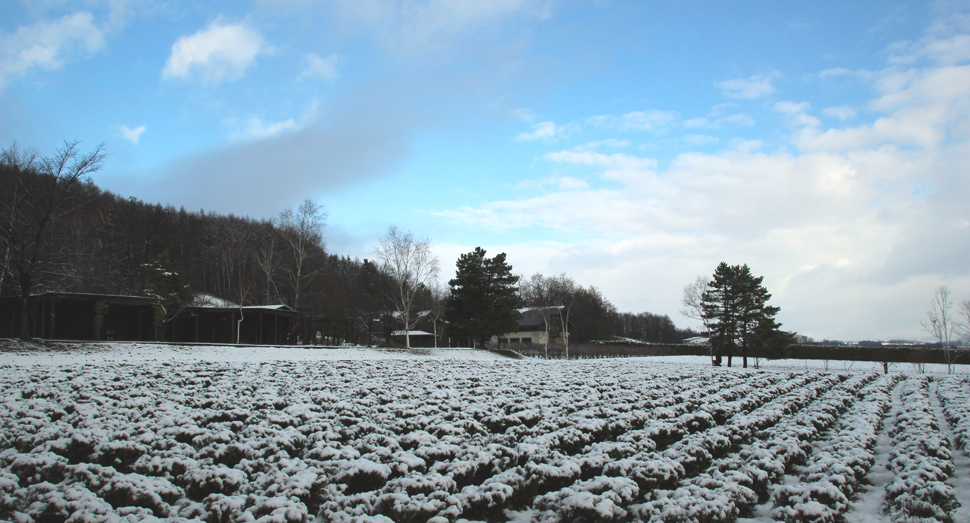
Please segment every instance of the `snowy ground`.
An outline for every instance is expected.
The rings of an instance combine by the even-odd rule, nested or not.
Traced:
[[[465,360],[504,360],[508,357],[485,350],[475,349],[397,349],[354,347],[338,347],[284,346],[280,347],[213,345],[179,345],[144,343],[52,343],[48,345],[25,344],[15,341],[9,341],[0,346],[0,364],[27,365],[56,365],[179,361],[244,362],[281,361],[339,361],[432,359]]]
[[[970,477],[970,384],[964,368],[951,377],[938,367],[920,375],[910,365],[897,365],[887,377],[858,364],[824,370],[824,362],[761,362],[761,369],[712,368],[706,358],[674,357],[573,361],[511,360],[487,351],[444,349],[411,352],[385,350],[102,344],[40,350],[7,345],[0,357],[0,520],[33,521],[308,521],[666,521],[916,521],[960,521],[967,518]]]
[[[0,364],[27,365],[54,365],[115,363],[151,361],[221,361],[244,362],[279,361],[340,361],[433,359],[488,360],[507,360],[506,356],[486,350],[465,348],[411,349],[413,350],[358,347],[332,347],[286,346],[278,347],[214,345],[179,345],[144,343],[86,343],[80,344],[54,343],[49,347],[22,344],[16,340],[0,341]],[[844,372],[883,372],[882,363],[828,360],[751,360],[748,365],[753,369],[803,371]],[[656,356],[647,358],[629,358],[625,361],[705,366],[710,366],[710,358],[706,356]],[[913,364],[906,363],[892,363],[889,372],[911,375],[920,374]],[[947,366],[938,364],[926,364],[923,374],[947,374]],[[970,375],[970,365],[954,365],[954,375]],[[736,358],[733,368],[741,368],[741,358]]]

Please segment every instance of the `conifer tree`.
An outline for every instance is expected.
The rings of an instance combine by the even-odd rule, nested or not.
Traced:
[[[455,278],[449,281],[451,293],[446,306],[445,316],[453,333],[461,339],[467,337],[475,339],[483,345],[493,336],[515,331],[517,327],[520,315],[517,310],[522,304],[517,288],[519,277],[512,274],[511,267],[506,261],[506,253],[501,253],[492,258],[486,257],[486,251],[479,246],[474,251],[460,256],[456,264],[457,270]]]
[[[722,261],[716,269],[701,300],[703,318],[709,329],[708,333],[714,354],[727,356],[730,368],[733,355],[740,349],[744,368],[747,364],[749,349],[756,348],[763,351],[771,348],[774,353],[789,340],[789,336],[779,330],[780,324],[774,320],[780,309],[766,304],[772,296],[763,285],[763,276],[754,277],[747,265],[729,265]]]

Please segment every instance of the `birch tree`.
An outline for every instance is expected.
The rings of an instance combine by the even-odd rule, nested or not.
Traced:
[[[557,276],[544,277],[541,273],[536,273],[521,285],[521,294],[524,302],[534,311],[540,314],[543,319],[545,328],[545,354],[548,359],[548,345],[554,326],[558,328],[563,341],[566,360],[569,356],[569,318],[571,309],[577,295],[577,286],[572,278],[563,273]]]
[[[438,339],[443,335],[445,324],[443,320],[447,295],[440,282],[434,281],[428,289],[429,293],[429,305],[428,314],[432,325],[434,340],[434,347],[438,348]]]
[[[548,348],[552,322],[552,315],[560,310],[551,302],[550,285],[549,278],[544,277],[541,273],[536,273],[527,280],[520,284],[520,295],[527,306],[533,311],[539,314],[543,319],[545,331],[544,342],[544,354],[546,359],[548,359]]]
[[[921,328],[936,339],[941,344],[949,375],[953,373],[953,367],[955,352],[951,344],[957,327],[957,322],[951,311],[954,305],[950,296],[951,292],[948,287],[942,286],[935,289],[930,308],[926,313],[926,319],[920,321]]]
[[[560,307],[558,315],[565,349],[565,359],[569,359],[569,319],[572,306],[575,301],[577,293],[577,286],[572,279],[563,273],[558,276],[548,277],[548,294],[554,305]]]
[[[403,324],[405,335],[405,346],[410,349],[410,331],[415,328],[419,319],[414,309],[417,304],[419,295],[422,290],[431,286],[437,278],[439,270],[438,258],[434,256],[430,249],[430,240],[417,240],[410,231],[405,232],[392,225],[380,240],[375,254],[381,269],[394,280],[393,290],[387,297],[397,311],[393,311],[397,320]]]
[[[299,310],[301,292],[305,285],[309,275],[310,261],[316,248],[322,248],[322,229],[325,224],[327,213],[324,208],[307,198],[296,210],[286,209],[280,214],[278,222],[283,238],[290,248],[292,256],[291,264],[287,269],[293,290],[293,308]]]
[[[709,286],[709,282],[704,276],[697,276],[695,281],[685,286],[683,290],[682,305],[681,314],[689,318],[696,320],[701,321],[704,327],[705,334],[709,337],[714,327],[714,323],[711,318],[704,314],[703,299],[704,294],[708,291]],[[713,344],[708,343],[709,352],[712,360],[712,365],[717,365],[713,349]]]

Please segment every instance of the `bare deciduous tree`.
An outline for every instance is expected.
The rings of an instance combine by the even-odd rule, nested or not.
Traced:
[[[51,231],[54,225],[83,204],[72,196],[82,193],[77,187],[86,177],[100,169],[106,156],[103,143],[89,153],[81,153],[78,141],[67,142],[51,156],[39,158],[34,151],[21,151],[15,143],[0,153],[0,171],[4,196],[0,200],[3,221],[0,236],[4,245],[4,275],[9,273],[16,281],[21,302],[20,337],[29,338],[27,303],[37,277],[56,263],[49,248],[52,244]]]
[[[443,317],[446,303],[447,295],[440,282],[434,281],[428,286],[429,294],[429,307],[428,314],[432,325],[434,340],[434,347],[438,348],[438,340],[444,331],[444,322]]]
[[[709,285],[709,281],[703,276],[697,276],[695,281],[685,286],[683,290],[682,307],[680,313],[689,318],[700,321],[704,324],[705,335],[709,335],[712,329],[709,318],[705,316],[703,305],[703,296],[708,291]],[[713,365],[714,359],[713,346],[709,344],[710,353]]]
[[[926,312],[927,319],[920,321],[921,328],[941,343],[942,348],[949,374],[953,374],[953,364],[955,352],[951,344],[956,328],[956,322],[951,313],[953,303],[950,296],[951,292],[948,287],[942,286],[935,289],[930,309]]]
[[[416,240],[411,232],[402,232],[396,226],[392,225],[385,236],[380,239],[376,254],[377,259],[380,263],[380,268],[394,280],[394,290],[387,298],[397,310],[395,315],[397,320],[403,323],[405,335],[405,346],[410,349],[410,331],[414,329],[418,321],[414,309],[420,292],[431,285],[437,277],[439,269],[438,259],[430,252],[430,240]]]
[[[572,279],[563,273],[558,276],[553,276],[548,279],[548,294],[553,304],[561,307],[559,316],[560,327],[565,349],[565,359],[569,360],[569,318],[571,309],[576,297],[577,291],[577,286]]]
[[[564,344],[566,360],[569,356],[569,317],[572,306],[575,301],[578,289],[574,281],[564,273],[557,276],[544,277],[541,273],[537,273],[520,284],[520,294],[524,302],[533,311],[539,314],[543,318],[545,329],[545,339],[544,352],[548,359],[548,345],[554,326],[558,327]]]
[[[325,224],[327,213],[324,208],[307,198],[296,210],[287,209],[280,213],[278,223],[283,237],[290,247],[293,256],[292,265],[287,270],[290,276],[293,293],[293,309],[299,309],[301,291],[305,284],[308,274],[309,262],[314,246],[322,246],[322,229]]]
[[[682,307],[680,313],[689,318],[701,321],[704,321],[702,301],[703,294],[707,291],[709,283],[705,277],[698,275],[695,281],[685,286],[683,290]]]
[[[261,299],[263,305],[279,303],[279,291],[276,281],[276,277],[282,263],[281,254],[276,242],[277,238],[275,234],[268,234],[265,240],[260,242],[254,251],[253,256],[253,260],[260,273],[263,278],[263,295]]]
[[[959,304],[958,313],[960,320],[957,324],[957,329],[961,336],[964,342],[970,344],[970,299]]]
[[[524,303],[533,311],[537,313],[542,317],[545,329],[544,346],[544,350],[545,358],[548,359],[548,347],[550,335],[552,318],[553,314],[559,312],[559,309],[553,306],[549,292],[549,287],[548,278],[544,277],[541,273],[536,273],[527,280],[520,282],[520,295]]]

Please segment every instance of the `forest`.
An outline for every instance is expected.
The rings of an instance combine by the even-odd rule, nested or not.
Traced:
[[[204,294],[242,305],[286,304],[308,317],[322,319],[329,336],[345,340],[394,307],[389,299],[396,284],[390,272],[373,260],[352,258],[327,251],[324,233],[327,215],[324,206],[309,200],[294,208],[284,209],[272,220],[177,208],[123,197],[101,189],[89,178],[106,158],[101,147],[85,154],[76,143],[66,142],[64,147],[46,158],[14,146],[4,150],[0,162],[0,217],[3,245],[0,273],[0,297],[22,297],[47,292],[70,292],[163,297]],[[677,328],[668,315],[621,313],[596,288],[577,285],[567,276],[520,278],[522,306],[540,305],[535,285],[544,282],[567,282],[571,326],[570,340],[580,342],[619,336],[651,342],[678,342],[697,333]],[[432,307],[433,290],[423,288],[416,305]]]

